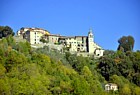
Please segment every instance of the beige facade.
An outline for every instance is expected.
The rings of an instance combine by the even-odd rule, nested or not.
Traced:
[[[40,40],[43,35],[49,35],[50,33],[46,30],[39,28],[21,28],[17,33],[18,36],[23,36],[23,38],[27,40],[29,42],[31,43],[29,44],[40,44],[41,43]]]
[[[38,31],[27,31],[25,35],[27,36],[24,38],[28,40],[26,41],[28,41],[32,44],[40,44],[41,43],[40,40],[43,35],[43,33]]]
[[[47,36],[47,38],[48,42],[53,43],[58,43],[58,40],[60,35],[51,35],[53,34]]]

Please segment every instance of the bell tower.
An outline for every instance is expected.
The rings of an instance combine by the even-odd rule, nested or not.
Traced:
[[[91,27],[88,33],[88,51],[89,53],[93,53],[94,52],[93,43],[94,40],[93,35]]]

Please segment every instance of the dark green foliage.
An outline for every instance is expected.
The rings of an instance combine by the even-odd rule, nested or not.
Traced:
[[[115,75],[119,76],[123,76],[131,82],[129,83],[133,83],[139,86],[140,86],[140,81],[139,83],[140,79],[139,75],[140,69],[140,53],[139,51],[135,52],[127,51],[126,53],[121,51],[117,51],[117,52],[110,54],[104,55],[104,57],[101,57],[99,63],[98,67],[98,71],[104,76],[107,81],[109,81],[111,76]]]
[[[140,69],[140,51],[134,52],[126,52],[116,51],[118,52],[112,51],[108,51],[103,57],[99,59],[95,59],[88,57],[77,56],[69,53],[70,52],[63,53],[59,51],[55,50],[51,50],[50,48],[46,47],[35,49],[31,48],[29,42],[23,42],[15,43],[15,42],[11,35],[3,39],[0,42],[0,95],[60,95],[116,95],[139,95],[140,89],[140,79],[139,75]],[[104,89],[104,85],[108,82],[116,83],[119,87],[119,90],[115,92],[111,91],[107,93]]]
[[[139,87],[140,85],[140,73],[136,73],[133,77],[133,79],[134,83],[138,85]]]
[[[0,26],[0,38],[10,36],[8,35],[12,35],[13,37],[14,33],[13,30],[8,26]]]
[[[100,60],[100,65],[99,63],[98,68],[100,68],[100,71],[103,76],[104,76],[107,81],[108,81],[110,76],[114,74],[120,74],[117,69],[117,65],[112,58],[106,57],[102,57]]]
[[[104,53],[104,55],[110,55],[115,54],[115,51],[111,50],[105,50]]]
[[[127,51],[132,51],[134,46],[134,42],[135,42],[133,37],[131,36],[125,36],[121,37],[118,41],[119,44],[118,49],[119,50],[126,52]]]
[[[48,41],[46,41],[42,36],[40,40],[42,43],[48,43]]]

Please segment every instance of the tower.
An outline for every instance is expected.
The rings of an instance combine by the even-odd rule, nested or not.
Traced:
[[[90,29],[88,33],[88,51],[89,53],[93,53],[94,52],[93,43],[94,38],[93,37],[92,29]]]

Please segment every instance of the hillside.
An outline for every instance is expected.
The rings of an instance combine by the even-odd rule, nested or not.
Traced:
[[[3,95],[21,95],[19,94],[26,95],[59,95],[57,94],[66,95],[139,95],[140,91],[140,51],[134,52],[129,52],[125,53],[120,51],[106,51],[105,55],[99,59],[96,59],[87,57],[77,56],[73,55],[68,52],[64,54],[57,52],[57,50],[50,50],[46,47],[37,49],[31,48],[29,42],[23,42],[15,43],[15,42],[12,36],[7,36],[9,37],[3,38],[0,42],[0,94]],[[105,84],[110,82],[118,84],[119,90],[117,91],[113,91],[107,92],[103,89]]]

